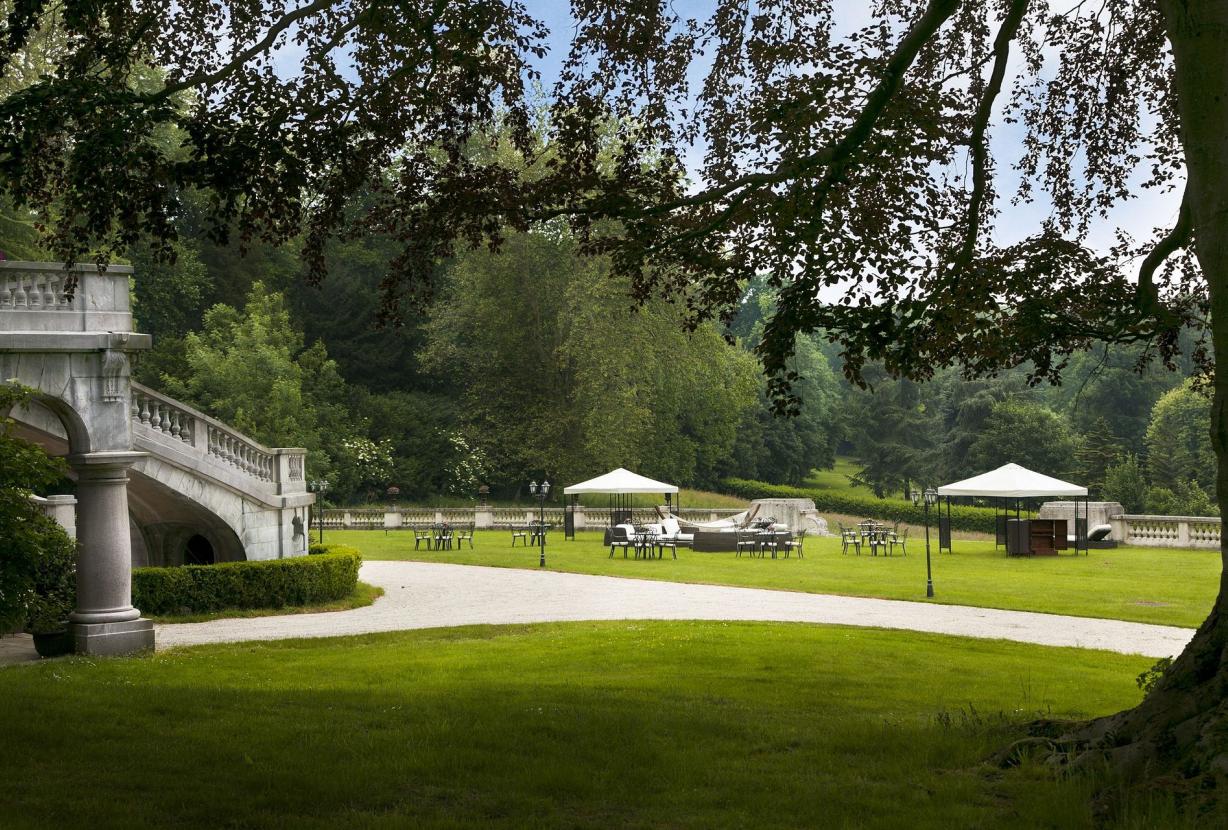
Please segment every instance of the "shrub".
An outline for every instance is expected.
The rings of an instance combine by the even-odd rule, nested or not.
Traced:
[[[814,500],[817,510],[922,525],[925,519],[925,507],[902,499],[880,499],[873,496],[817,489],[799,488],[734,478],[722,480],[722,488],[727,492],[749,500],[761,498],[804,498]],[[951,510],[952,528],[991,534],[995,532],[995,509],[960,505],[952,505]],[[936,508],[930,508],[930,522],[936,525]],[[944,505],[943,516],[947,512]]]
[[[352,546],[342,544],[330,543],[326,544],[322,543],[313,543],[309,545],[308,551],[308,555],[336,554],[344,554],[361,555],[358,549]]]
[[[148,614],[201,613],[232,609],[276,608],[333,601],[347,596],[355,590],[362,555],[351,548],[317,555],[287,559],[162,568],[138,568],[133,571],[133,600],[136,607]]]
[[[68,615],[74,609],[76,601],[76,587],[75,583],[77,544],[57,525],[44,534],[45,547],[34,563],[32,594],[27,604],[26,630],[34,634],[49,634],[66,630]]]

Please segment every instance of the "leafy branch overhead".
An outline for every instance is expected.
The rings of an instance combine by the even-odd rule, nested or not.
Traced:
[[[400,242],[383,289],[387,317],[430,294],[434,264],[462,243],[499,245],[505,232],[565,216],[593,252],[608,252],[639,300],[658,293],[683,299],[691,321],[732,314],[746,280],[767,273],[781,293],[759,348],[780,405],[790,408],[787,362],[796,333],[821,330],[842,343],[851,377],[875,359],[893,373],[926,378],[936,365],[959,363],[975,374],[1030,360],[1037,378],[1057,378],[1068,354],[1093,338],[1148,341],[1171,359],[1179,325],[1206,312],[1191,259],[1169,260],[1197,236],[1188,212],[1150,244],[1124,240],[1108,257],[1083,245],[1090,225],[1131,194],[1134,171],[1150,164],[1149,187],[1179,186],[1181,158],[1165,20],[1157,3],[1113,0],[1056,14],[1036,1],[881,0],[866,24],[841,37],[830,0],[717,0],[706,19],[681,19],[669,5],[575,0],[572,44],[544,112],[531,91],[548,34],[523,2],[418,0],[404,3],[185,0],[181,3],[8,0],[3,28],[8,93],[0,103],[0,189],[38,214],[58,257],[120,254],[139,236],[153,237],[170,257],[184,191],[206,191],[211,234],[280,243],[302,235],[307,278],[322,279],[327,239],[383,233]],[[1025,135],[1018,196],[1051,201],[1049,220],[1018,244],[995,245],[993,228],[1001,206],[991,136],[1003,124]],[[701,54],[711,62],[698,85],[688,72]],[[23,71],[36,51],[46,65],[36,78]],[[702,162],[688,172],[683,158],[702,151]],[[1133,276],[1125,262],[1151,252]],[[354,211],[351,196],[374,192]]]

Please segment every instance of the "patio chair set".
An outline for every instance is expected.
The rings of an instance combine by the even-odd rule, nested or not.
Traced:
[[[547,534],[554,526],[549,523],[535,521],[523,525],[519,525],[511,527],[512,539],[512,547],[515,547],[518,540],[526,547],[545,542]]]
[[[678,534],[663,533],[647,529],[637,530],[634,525],[620,524],[610,529],[610,550],[609,557],[613,558],[616,549],[621,548],[625,559],[630,549],[636,559],[648,559],[653,558],[662,559],[666,550],[670,550],[673,559],[677,559]]]
[[[851,528],[839,523],[842,548],[842,554],[847,554],[851,548],[856,555],[860,555],[862,546],[865,545],[869,547],[871,555],[894,555],[897,546],[906,557],[907,553],[906,546],[910,530],[906,527],[902,533],[898,530],[898,524],[889,529],[885,524],[872,520],[866,520]]]
[[[798,558],[804,558],[804,541],[806,530],[801,528],[795,536],[792,531],[749,528],[737,530],[736,559],[744,554],[753,557],[764,558],[770,553],[772,559],[779,557],[788,558],[796,551]]]
[[[416,551],[425,543],[427,550],[452,550],[454,545],[459,549],[465,540],[473,550],[474,523],[458,524],[443,523],[412,527]]]

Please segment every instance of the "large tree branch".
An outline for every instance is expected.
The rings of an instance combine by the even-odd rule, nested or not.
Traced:
[[[988,144],[986,135],[996,97],[1000,94],[1010,55],[1010,46],[1017,34],[1028,6],[1028,0],[1013,0],[996,36],[993,49],[994,63],[988,82],[981,96],[975,113],[969,143],[972,153],[972,166],[973,184],[968,205],[964,238],[956,263],[958,268],[966,267],[974,253],[988,189]]]
[[[1155,273],[1167,258],[1190,241],[1193,231],[1191,212],[1189,207],[1190,189],[1187,183],[1183,196],[1176,223],[1165,236],[1161,238],[1140,264],[1136,293],[1140,309],[1146,315],[1156,314],[1159,310],[1159,290],[1155,282]]]
[[[926,9],[901,40],[885,65],[879,82],[870,92],[857,116],[838,142],[796,159],[781,161],[773,171],[747,174],[717,187],[713,187],[676,200],[631,210],[621,215],[627,218],[646,218],[686,208],[710,204],[746,188],[760,188],[792,180],[821,167],[829,168],[825,181],[827,188],[837,180],[857,151],[870,137],[879,119],[901,87],[905,75],[922,49],[954,13],[961,0],[930,0]],[[543,220],[563,215],[579,215],[590,212],[580,207],[572,206],[540,212],[529,218]]]
[[[238,54],[228,63],[211,72],[196,74],[176,83],[170,84],[148,98],[151,103],[156,103],[188,89],[211,86],[238,70],[258,55],[272,48],[279,36],[292,26],[300,21],[329,9],[335,4],[337,0],[316,0],[285,15],[271,25],[262,39]],[[357,22],[357,16],[350,26]]]

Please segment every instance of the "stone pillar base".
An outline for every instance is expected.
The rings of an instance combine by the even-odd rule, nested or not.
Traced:
[[[121,656],[153,652],[155,644],[155,637],[152,620],[140,619],[134,621],[90,624],[74,623],[70,628],[74,641],[75,653],[96,656]]]

